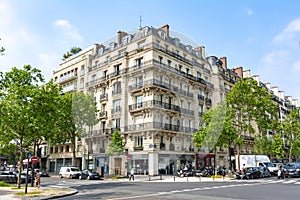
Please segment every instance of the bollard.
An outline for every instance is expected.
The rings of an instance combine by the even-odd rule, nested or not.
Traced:
[[[174,183],[175,181],[175,175],[174,177]]]
[[[162,175],[160,173],[160,179],[162,182]]]
[[[201,175],[199,175],[199,181],[201,181]]]
[[[150,180],[150,175],[148,176],[149,178],[149,182]]]
[[[187,183],[188,181],[188,174],[187,176]]]

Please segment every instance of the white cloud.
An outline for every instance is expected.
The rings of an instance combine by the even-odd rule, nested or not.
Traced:
[[[70,24],[69,21],[60,19],[60,20],[55,21],[54,24],[55,26],[59,28],[63,31],[65,35],[73,39],[74,40],[78,41],[82,41],[82,37],[79,33],[77,29]]]
[[[299,18],[297,19],[296,19],[289,23],[287,27],[278,35],[273,39],[275,40],[273,41],[278,42],[286,40],[292,39],[294,38],[296,33],[300,33],[300,18]]]
[[[248,9],[247,12],[248,16],[252,16],[254,13],[255,12],[251,9]]]
[[[6,25],[10,23],[11,21],[11,9],[8,3],[6,2],[4,2],[0,1],[0,25]]]
[[[289,55],[289,51],[285,50],[276,50],[274,51],[273,51],[265,56],[263,59],[264,62],[269,64],[280,61],[284,61]]]

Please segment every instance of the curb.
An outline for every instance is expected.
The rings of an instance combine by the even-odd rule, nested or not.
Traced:
[[[38,200],[42,200],[55,199],[69,196],[77,194],[79,192],[75,189],[72,189],[73,191],[69,193],[65,194],[53,195],[48,197],[44,197],[38,198]]]

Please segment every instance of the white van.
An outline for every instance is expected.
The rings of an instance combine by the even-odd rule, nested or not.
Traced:
[[[81,174],[81,172],[79,168],[75,167],[61,167],[59,174],[59,178],[70,178],[68,179],[75,178],[79,178],[79,177]]]

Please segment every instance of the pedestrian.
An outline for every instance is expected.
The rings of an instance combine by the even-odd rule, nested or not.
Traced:
[[[226,172],[226,168],[225,165],[222,169],[222,174],[223,180],[225,180]]]
[[[35,180],[36,178],[35,183],[35,187],[41,188],[40,187],[40,175],[39,170],[36,170],[36,173]]]
[[[129,179],[130,182],[132,178],[133,182],[134,180],[134,168],[132,168],[130,172]]]
[[[246,171],[245,164],[243,164],[242,171],[242,179],[245,178],[246,178]]]

